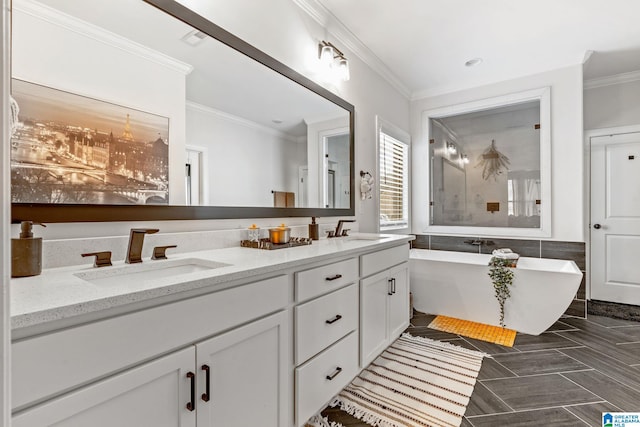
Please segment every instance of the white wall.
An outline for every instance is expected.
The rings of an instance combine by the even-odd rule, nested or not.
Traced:
[[[616,127],[640,124],[640,80],[630,82],[585,89],[584,94],[584,129],[589,130],[604,128]]]
[[[273,191],[296,192],[296,204],[299,199],[297,181],[298,168],[306,163],[306,156],[300,158],[300,146],[305,147],[305,142],[294,139],[290,136],[272,130],[240,118],[235,118],[208,108],[189,103],[187,107],[186,120],[186,139],[189,146],[203,147],[207,153],[207,164],[203,164],[203,175],[208,184],[210,204],[224,206],[254,206],[273,207]],[[229,158],[241,160],[232,162],[224,160]]]
[[[551,207],[552,211],[551,236],[550,240],[571,241],[584,241],[584,220],[583,207],[584,169],[582,106],[582,67],[577,65],[508,81],[444,95],[412,101],[411,106],[412,133],[414,137],[414,156],[428,158],[428,141],[425,141],[425,132],[422,114],[425,111],[547,86],[551,86]],[[421,233],[420,218],[416,218],[416,214],[420,214],[420,206],[424,207],[428,206],[429,183],[413,181],[413,206],[417,207],[413,212],[414,233]]]

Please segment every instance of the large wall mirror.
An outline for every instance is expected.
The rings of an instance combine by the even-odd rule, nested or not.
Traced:
[[[25,219],[52,222],[354,215],[354,156],[353,106],[173,0],[111,0],[107,2],[67,0],[14,0],[12,7],[12,102],[16,115],[13,130],[11,157],[13,222]]]
[[[545,236],[550,234],[550,162],[550,132],[549,89],[540,89],[461,105],[425,113],[425,125],[427,129],[429,145],[429,172],[430,194],[427,231],[481,235]]]

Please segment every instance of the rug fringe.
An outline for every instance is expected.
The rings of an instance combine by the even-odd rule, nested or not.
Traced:
[[[309,427],[345,427],[341,424],[333,421],[329,421],[327,417],[324,417],[320,414],[316,414],[307,421],[306,426]]]
[[[431,344],[445,348],[454,349],[457,351],[467,354],[479,357],[485,357],[492,358],[492,356],[484,352],[473,350],[458,346],[454,344],[446,342],[434,340],[426,337],[414,336],[406,332],[401,335],[401,337],[411,339],[419,342],[423,342]]]
[[[330,402],[329,406],[334,407],[338,406],[341,410],[370,425],[376,427],[406,427],[406,426],[386,421],[388,420],[383,419],[368,411],[363,410],[356,405],[345,402],[338,395]]]

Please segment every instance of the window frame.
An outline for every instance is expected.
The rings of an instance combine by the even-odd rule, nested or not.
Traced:
[[[376,167],[377,221],[378,232],[387,233],[405,233],[410,231],[411,221],[411,169],[412,165],[411,156],[411,138],[409,133],[377,116],[376,119]],[[403,176],[404,185],[403,192],[403,210],[405,214],[402,222],[394,221],[394,224],[383,224],[381,218],[381,181],[382,177],[381,168],[381,149],[383,141],[382,136],[383,134],[405,146],[405,154]]]

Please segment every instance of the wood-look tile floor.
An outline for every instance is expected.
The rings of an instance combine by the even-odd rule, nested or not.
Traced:
[[[493,358],[485,358],[462,423],[462,427],[525,426],[601,426],[601,413],[608,411],[640,412],[640,323],[591,315],[586,319],[563,317],[539,337],[518,333],[513,348],[508,348],[426,328],[435,316],[416,312],[407,331],[412,334],[451,343],[490,354]],[[327,408],[322,413],[331,420],[342,423],[345,427],[368,427],[364,423],[337,409]]]

